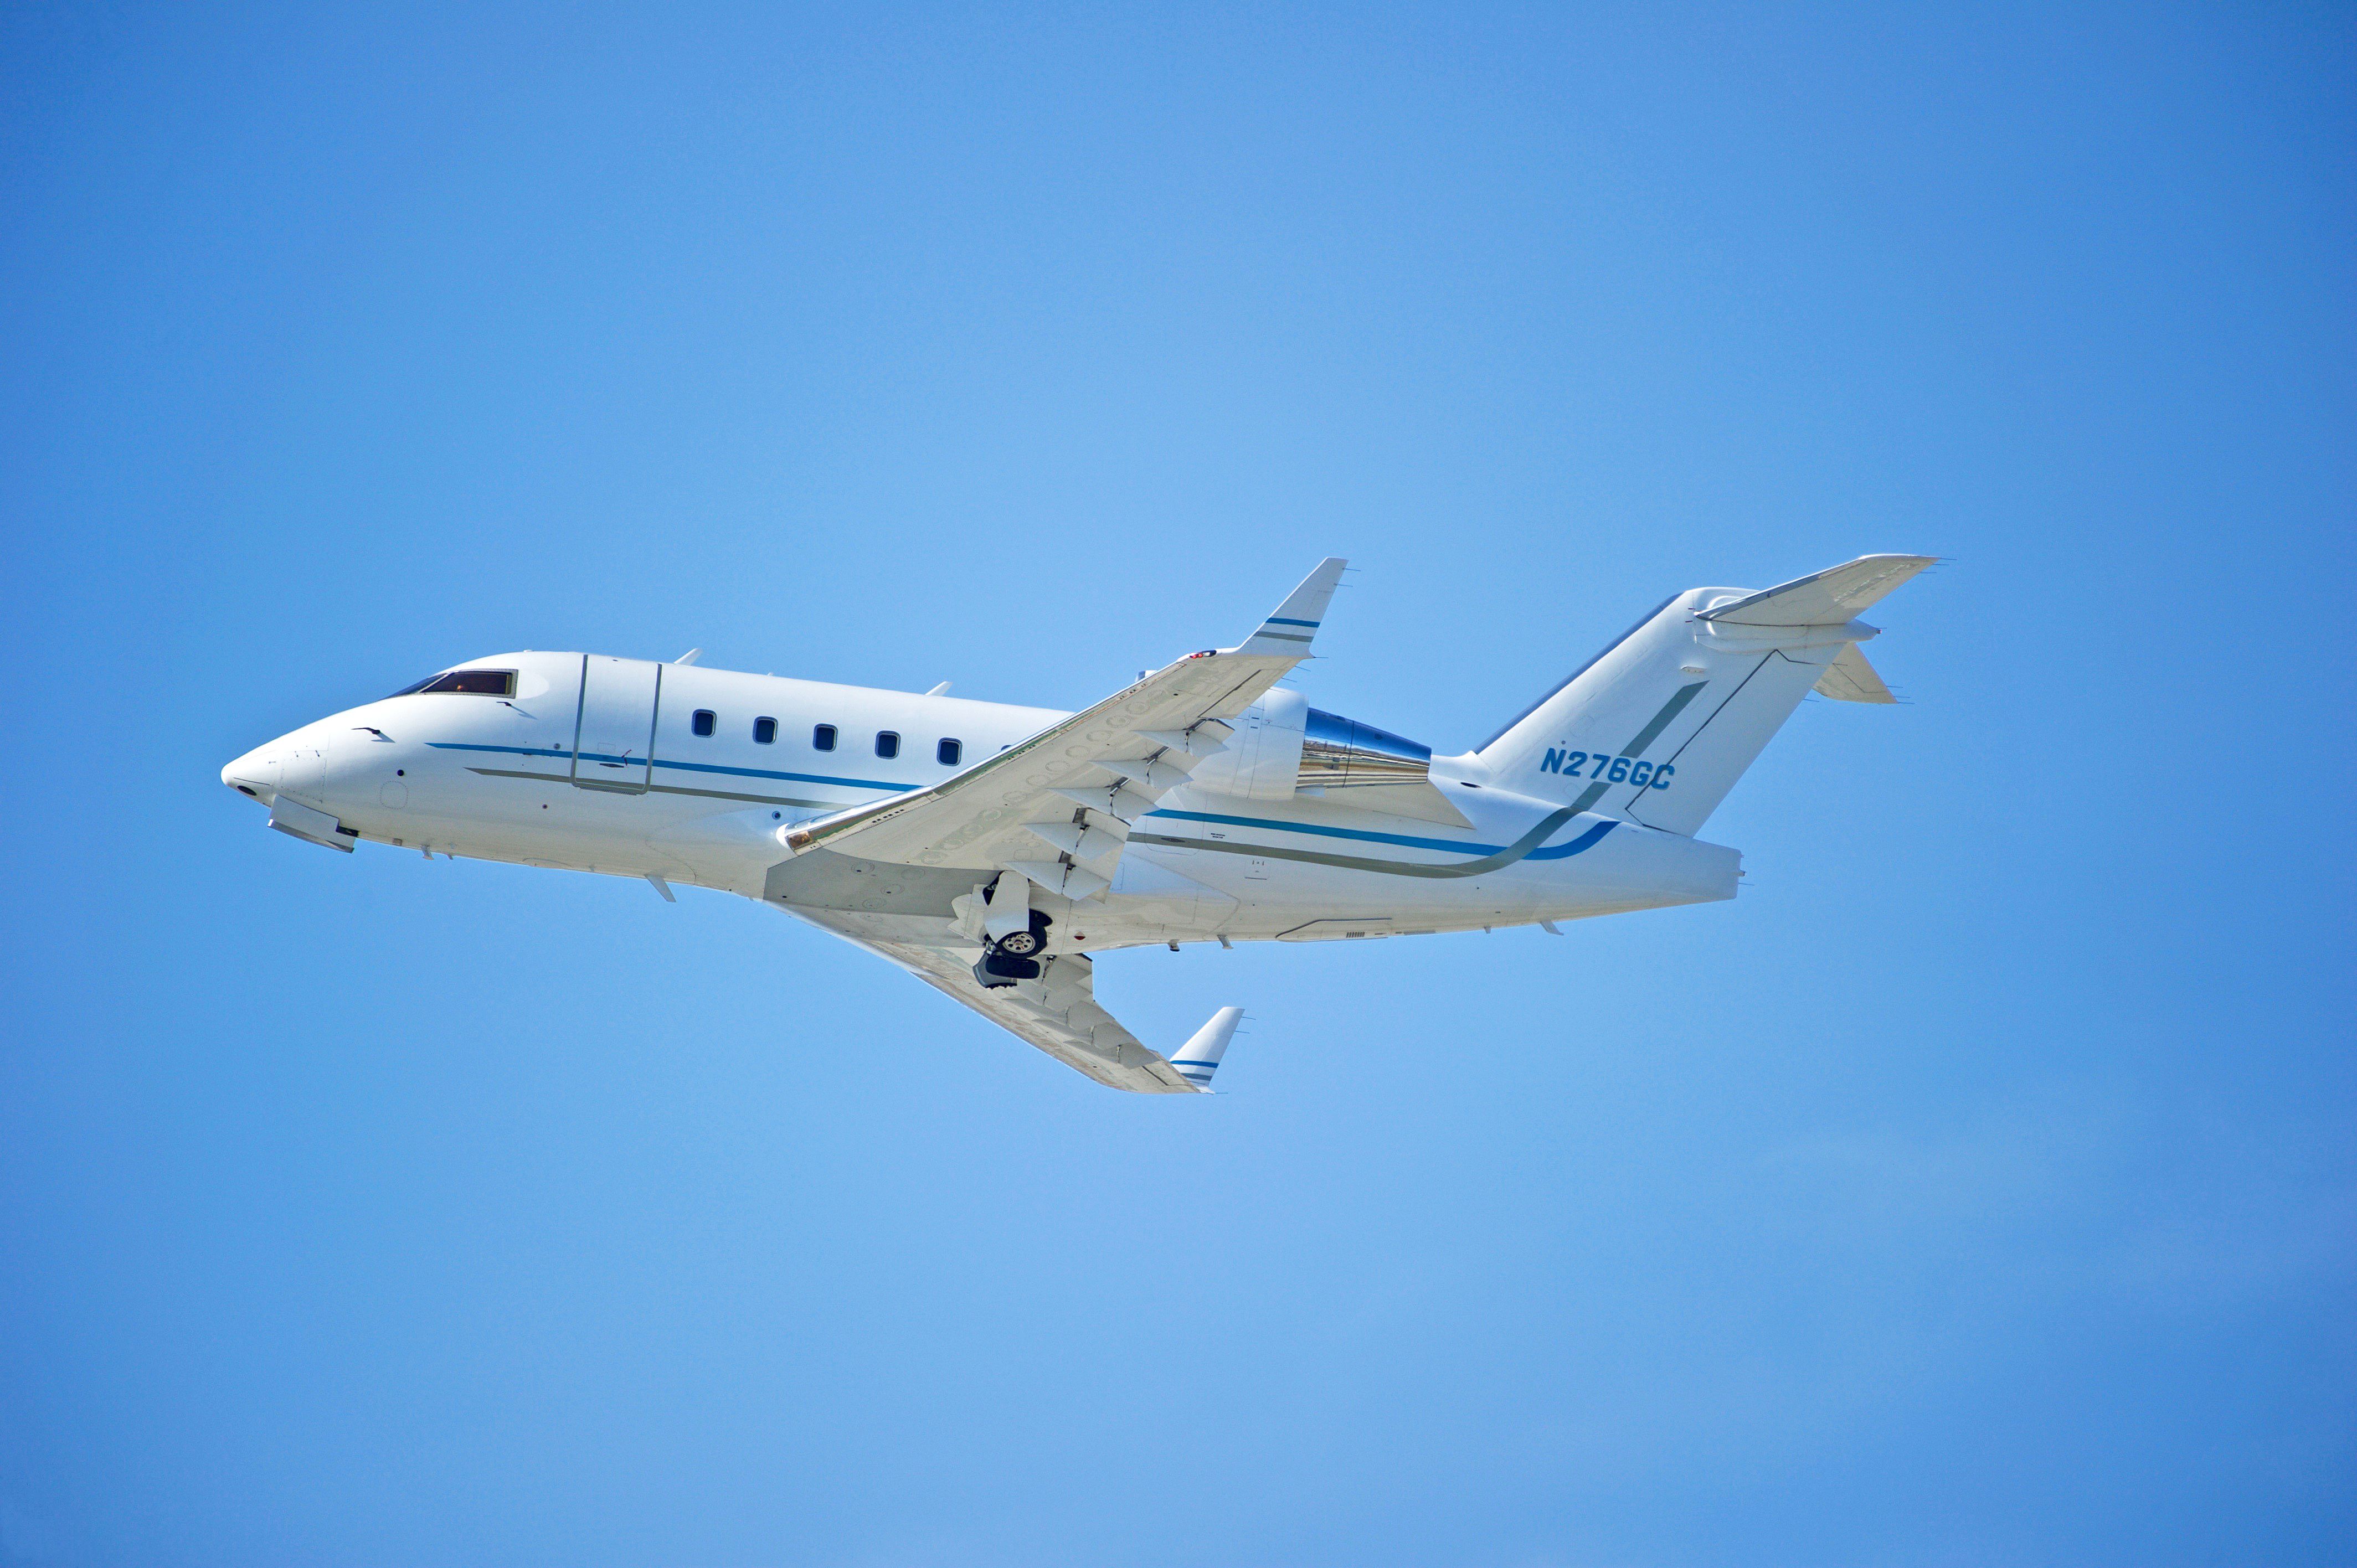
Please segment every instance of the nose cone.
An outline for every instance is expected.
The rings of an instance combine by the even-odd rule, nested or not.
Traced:
[[[221,769],[221,778],[225,785],[249,797],[269,803],[274,795],[280,774],[279,743],[274,742],[247,753],[231,761]]]

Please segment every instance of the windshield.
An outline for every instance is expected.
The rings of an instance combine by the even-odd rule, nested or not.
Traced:
[[[415,694],[454,693],[458,694],[484,694],[509,698],[514,694],[516,672],[512,671],[458,670],[430,676],[392,694],[395,697]]]

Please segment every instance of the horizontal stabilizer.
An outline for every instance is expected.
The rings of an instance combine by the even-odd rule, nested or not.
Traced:
[[[1797,627],[1838,626],[1846,623],[1937,561],[1935,556],[1868,555],[1696,614],[1697,619],[1732,626]]]
[[[1222,1008],[1182,1047],[1171,1056],[1168,1063],[1200,1090],[1208,1092],[1212,1077],[1244,1013],[1241,1007],[1226,1006]]]
[[[1813,690],[1833,700],[1871,703],[1895,703],[1897,699],[1855,643],[1846,645],[1824,671]]]

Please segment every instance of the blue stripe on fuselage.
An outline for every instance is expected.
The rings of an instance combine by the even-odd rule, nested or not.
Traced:
[[[922,787],[915,784],[849,779],[716,765],[681,762],[656,757],[655,768],[778,780],[815,783],[904,793]],[[471,744],[428,742],[427,746],[439,749],[453,749],[566,759],[575,756],[570,750]],[[645,758],[582,752],[580,759],[598,763],[644,767]]]
[[[1476,856],[1503,853],[1508,845],[1441,840],[1264,819],[1172,810],[1157,810],[1148,815],[1390,844],[1437,851],[1463,853]],[[1591,847],[1620,823],[1616,819],[1603,821],[1566,844],[1533,851],[1527,859],[1564,859]]]
[[[1213,823],[1480,856],[1504,853],[1509,846],[1460,841],[1451,841],[1260,818],[1185,811],[1158,809],[1146,815],[1182,821]],[[655,768],[907,793],[921,787],[917,785],[657,759]],[[1618,819],[1606,819],[1566,844],[1534,850],[1526,858],[1533,860],[1563,859],[1585,852],[1620,825]],[[568,750],[460,743],[427,742],[429,747],[565,759],[574,755]],[[643,766],[644,759],[583,752],[583,761]]]

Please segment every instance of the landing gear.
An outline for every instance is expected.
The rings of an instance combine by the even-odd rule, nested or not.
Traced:
[[[1020,981],[1039,978],[1042,972],[1042,961],[1035,956],[1045,949],[1050,919],[1046,914],[1037,909],[1030,910],[1028,928],[1014,931],[989,947],[973,969],[977,982],[985,989],[1009,988]]]
[[[985,989],[1009,988],[1020,981],[1038,979],[1043,971],[1040,961],[1008,956],[995,949],[985,951],[974,967],[975,980]]]

